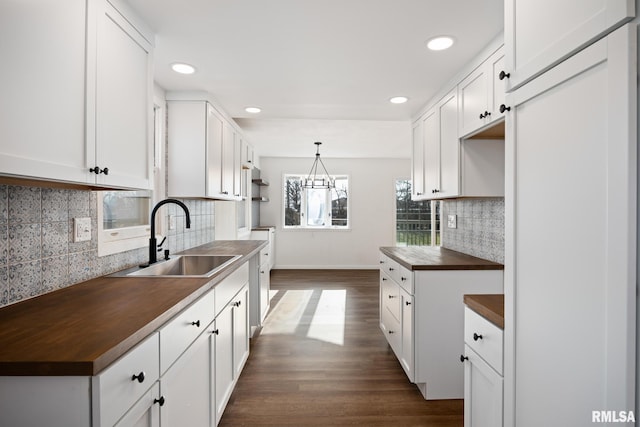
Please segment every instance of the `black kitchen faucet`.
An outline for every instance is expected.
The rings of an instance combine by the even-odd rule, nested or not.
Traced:
[[[149,259],[148,266],[156,262],[157,262],[157,241],[155,235],[155,216],[158,209],[163,205],[168,203],[172,203],[176,204],[181,207],[184,211],[186,216],[186,228],[190,228],[191,223],[190,218],[190,214],[188,209],[186,205],[182,202],[178,200],[174,199],[166,199],[157,203],[152,210],[150,220],[150,228],[149,251]]]

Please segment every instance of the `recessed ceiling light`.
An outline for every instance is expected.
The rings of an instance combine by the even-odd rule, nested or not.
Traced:
[[[246,106],[245,111],[249,113],[256,114],[261,112],[261,108],[257,107],[247,107]]]
[[[438,36],[431,39],[427,42],[427,47],[431,50],[438,51],[447,49],[451,47],[454,43],[454,39],[449,36]]]
[[[398,104],[406,103],[408,100],[408,98],[404,96],[395,96],[397,97],[393,97],[389,100],[391,103]]]
[[[171,66],[172,70],[178,73],[183,74],[192,74],[195,72],[195,68],[191,65],[184,63],[173,63]]]

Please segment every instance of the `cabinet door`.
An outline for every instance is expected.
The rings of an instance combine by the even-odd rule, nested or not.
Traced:
[[[500,79],[501,73],[505,68],[504,48],[502,48],[490,57],[486,64],[487,68],[489,82],[488,95],[488,103],[490,110],[492,113],[490,117],[491,121],[496,121],[504,117],[504,112],[501,112],[501,106],[503,106],[505,102],[505,81]]]
[[[115,425],[115,427],[160,427],[160,400],[159,385],[156,381],[154,385]]]
[[[459,184],[460,174],[460,144],[458,136],[458,99],[456,90],[452,90],[438,105],[440,135],[440,183],[437,195],[440,197],[454,197],[459,194],[460,182]]]
[[[507,89],[512,90],[520,86],[599,38],[636,15],[634,0],[565,0],[560,2],[555,0],[517,0],[506,0],[505,5],[505,46],[507,55],[506,67],[510,75],[507,84]]]
[[[635,376],[635,338],[636,300],[636,128],[636,64],[636,26],[629,23],[507,96],[511,120],[507,120],[506,151],[508,173],[505,212],[506,229],[505,312],[515,316],[505,318],[505,324],[514,325],[513,332],[505,331],[505,385],[512,386],[511,378],[516,378],[514,390],[505,389],[505,396],[516,396],[506,406],[514,410],[513,422],[520,426],[537,426],[548,422],[547,414],[553,414],[556,425],[578,425],[595,408],[634,408],[631,381]],[[549,250],[549,234],[540,231],[553,227],[553,246],[562,248],[561,253]],[[569,218],[558,227],[558,212]],[[559,406],[556,396],[572,395]],[[538,308],[545,306],[543,317]],[[575,305],[576,294],[581,302]],[[540,351],[541,342],[547,351]]]
[[[425,198],[424,181],[424,150],[423,127],[422,117],[413,125],[412,142],[412,186],[411,191],[413,200],[421,200]]]
[[[440,136],[439,115],[437,109],[433,109],[424,117],[423,122],[424,154],[424,186],[426,198],[431,198],[436,195],[440,188]]]
[[[40,0],[31,2],[5,1],[0,3],[0,47],[3,65],[0,69],[0,79],[3,83],[2,94],[0,98],[0,171],[5,174],[93,184],[95,177],[88,172],[85,155],[85,66],[86,20],[87,8],[85,0],[70,0],[61,7],[60,2],[55,0]]]
[[[207,124],[206,147],[206,156],[207,160],[206,165],[206,197],[217,198],[221,196],[223,189],[222,182],[222,164],[223,142],[224,124],[222,119],[215,111],[211,105],[207,104]]]
[[[269,295],[270,291],[270,271],[268,262],[264,263],[260,266],[259,278],[260,282],[260,324],[264,320],[270,305]]]
[[[238,378],[247,359],[249,354],[249,333],[248,310],[248,288],[245,286],[236,296],[233,305],[233,352],[234,374],[234,379]]]
[[[499,427],[503,425],[503,378],[486,363],[472,350],[465,345],[465,356],[466,356],[464,372],[465,383],[464,400],[464,427]]]
[[[211,359],[209,342],[210,334],[204,332],[161,378],[160,383],[161,394],[164,399],[164,403],[160,411],[161,422],[162,426],[210,426],[210,406],[212,401],[210,385],[210,363]]]
[[[486,114],[489,113],[489,106],[487,101],[488,79],[486,69],[483,64],[462,81],[458,86],[460,107],[459,124],[459,135],[464,136],[478,129],[484,125]]]
[[[234,375],[233,344],[233,307],[230,305],[223,309],[216,318],[216,328],[217,332],[215,346],[215,388],[216,420],[220,420],[233,389]]]
[[[402,366],[410,381],[414,383],[414,338],[413,336],[414,326],[413,307],[414,309],[413,296],[402,290],[400,290],[402,309],[401,327],[402,341],[402,350],[400,360]]]
[[[107,1],[96,2],[97,13],[96,22],[97,29],[95,54],[96,66],[94,70],[88,65],[87,96],[87,163],[91,168],[96,166],[105,172],[95,175],[97,184],[118,187],[148,189],[152,188],[151,166],[152,81],[151,70],[151,45],[131,23]]]
[[[234,195],[234,162],[235,148],[236,134],[232,127],[226,122],[223,127],[222,167],[222,193],[224,198],[232,198]]]
[[[246,191],[242,191],[242,181],[241,177],[242,173],[242,142],[239,136],[234,133],[234,143],[233,147],[234,151],[233,170],[233,195],[236,199],[240,199]]]

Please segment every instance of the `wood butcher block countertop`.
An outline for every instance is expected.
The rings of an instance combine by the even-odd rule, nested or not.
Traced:
[[[183,252],[183,254],[242,255],[243,257],[209,278],[100,277],[5,307],[0,309],[0,375],[71,375],[90,376],[98,373],[140,342],[255,255],[268,243],[263,240],[246,240],[242,241],[216,241]]]
[[[464,295],[463,299],[465,304],[470,308],[494,324],[504,330],[504,295],[500,294],[474,294],[472,295]]]
[[[421,246],[417,247],[380,247],[381,252],[393,259],[409,270],[503,270],[504,266],[501,264],[475,257],[455,251],[439,247],[434,247]]]

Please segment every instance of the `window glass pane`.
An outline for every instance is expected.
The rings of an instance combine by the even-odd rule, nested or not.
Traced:
[[[301,223],[300,219],[301,215],[302,187],[300,177],[285,177],[285,195],[284,199],[285,203],[285,226],[299,226]]]
[[[324,226],[326,223],[325,217],[327,213],[326,205],[327,197],[327,190],[323,189],[306,189],[306,193],[307,197],[306,202],[307,210],[306,208],[307,226]]]
[[[408,180],[396,180],[396,246],[427,246],[437,244],[439,245],[439,228],[437,229],[436,242],[432,242],[432,232],[434,225],[434,221],[432,217],[432,205],[430,201],[415,201],[411,199],[411,182]],[[439,210],[439,202],[435,202],[437,207]],[[439,227],[438,222],[434,226]]]
[[[348,226],[347,216],[348,210],[348,179],[345,177],[337,177],[335,180],[335,189],[331,189],[331,224],[334,226]]]
[[[149,224],[150,208],[150,192],[146,191],[108,191],[103,193],[103,229],[107,230],[111,229],[145,225]]]

